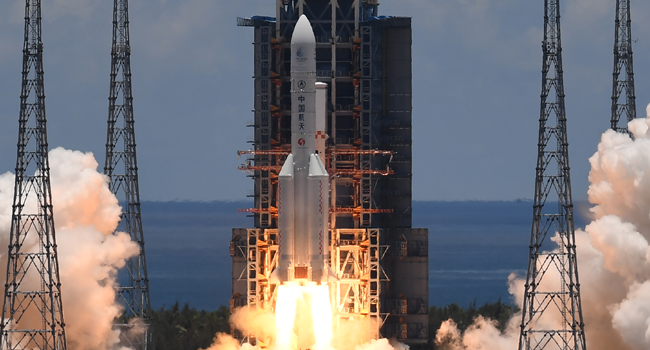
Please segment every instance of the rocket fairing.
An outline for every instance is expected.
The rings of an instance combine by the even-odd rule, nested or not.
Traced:
[[[311,26],[306,16],[302,15],[297,22],[292,36],[291,47],[291,96],[292,102],[291,125],[291,151],[282,167],[279,175],[278,196],[278,229],[279,251],[278,265],[270,277],[273,283],[301,280],[325,283],[335,278],[329,266],[329,241],[328,228],[329,206],[329,177],[320,155],[316,148],[316,137],[324,139],[324,121],[316,121],[317,117],[315,37]],[[319,108],[325,109],[323,98],[319,95]],[[326,88],[326,84],[318,83],[319,90]],[[324,120],[325,110],[317,114]]]

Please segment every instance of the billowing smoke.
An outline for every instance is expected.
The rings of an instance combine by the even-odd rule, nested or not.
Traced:
[[[49,152],[52,195],[62,290],[62,298],[68,346],[70,350],[114,349],[119,340],[119,334],[112,330],[113,319],[121,314],[122,308],[117,304],[115,291],[117,270],[125,265],[125,260],[139,253],[138,247],[126,233],[112,234],[118,223],[121,210],[115,196],[109,191],[106,177],[97,172],[97,163],[92,154],[56,148]],[[6,249],[9,241],[15,175],[8,172],[0,176],[0,246],[2,253],[0,264],[0,276],[6,277],[7,257]],[[38,284],[38,276],[28,274],[23,284]],[[22,249],[32,249],[37,241],[28,239]]]
[[[627,126],[635,138],[608,129],[602,136],[596,153],[589,159],[592,168],[588,177],[591,183],[588,194],[592,205],[593,221],[582,230],[576,230],[576,240],[587,346],[590,350],[641,350],[650,348],[650,234],[650,131],[650,104],[647,119],[636,119]],[[436,335],[437,343],[447,345],[450,350],[488,350],[513,349],[517,347],[521,314],[516,314],[509,322],[504,333],[499,332],[492,321],[480,318],[462,335],[452,321],[446,321]],[[511,275],[510,292],[521,308],[525,281]]]

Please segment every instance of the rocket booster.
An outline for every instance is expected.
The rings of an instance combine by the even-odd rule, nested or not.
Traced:
[[[319,154],[316,149],[316,138],[324,139],[324,130],[317,130],[317,124],[324,124],[323,120],[317,123],[315,37],[311,26],[306,16],[302,15],[297,22],[292,36],[291,47],[291,98],[292,103],[291,126],[291,151],[281,169],[278,188],[278,224],[279,254],[278,265],[270,279],[276,283],[298,280],[325,282],[334,277],[329,266],[329,247],[328,228],[329,206],[329,176]],[[324,116],[325,103],[321,102],[319,117]],[[319,90],[323,88],[325,84],[319,83]]]

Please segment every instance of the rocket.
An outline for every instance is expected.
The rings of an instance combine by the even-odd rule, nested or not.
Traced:
[[[291,152],[287,157],[279,173],[278,198],[278,231],[279,249],[278,264],[271,276],[272,283],[281,283],[291,281],[309,281],[323,283],[330,281],[334,276],[329,266],[329,237],[328,233],[329,201],[329,176],[322,160],[324,150],[317,151],[317,139],[322,140],[325,136],[324,132],[325,100],[323,94],[327,85],[316,81],[315,37],[311,26],[306,16],[302,15],[297,22],[292,36],[291,47],[291,101],[292,105],[291,122]],[[322,120],[317,122],[317,113]],[[319,92],[317,99],[317,84]]]

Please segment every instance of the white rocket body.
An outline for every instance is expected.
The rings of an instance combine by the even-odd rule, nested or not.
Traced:
[[[279,199],[278,216],[279,255],[278,266],[271,276],[272,282],[277,283],[298,280],[325,282],[334,277],[329,266],[329,249],[328,228],[329,206],[329,176],[321,158],[324,151],[325,111],[318,111],[323,120],[317,123],[315,38],[310,23],[303,14],[296,24],[291,40],[291,87],[292,109],[291,126],[292,130],[291,151],[284,164],[279,175],[278,195]],[[322,151],[317,152],[316,145],[317,130],[323,134]],[[319,83],[319,89],[327,88],[326,84]],[[325,103],[320,97],[321,108],[325,109]]]

